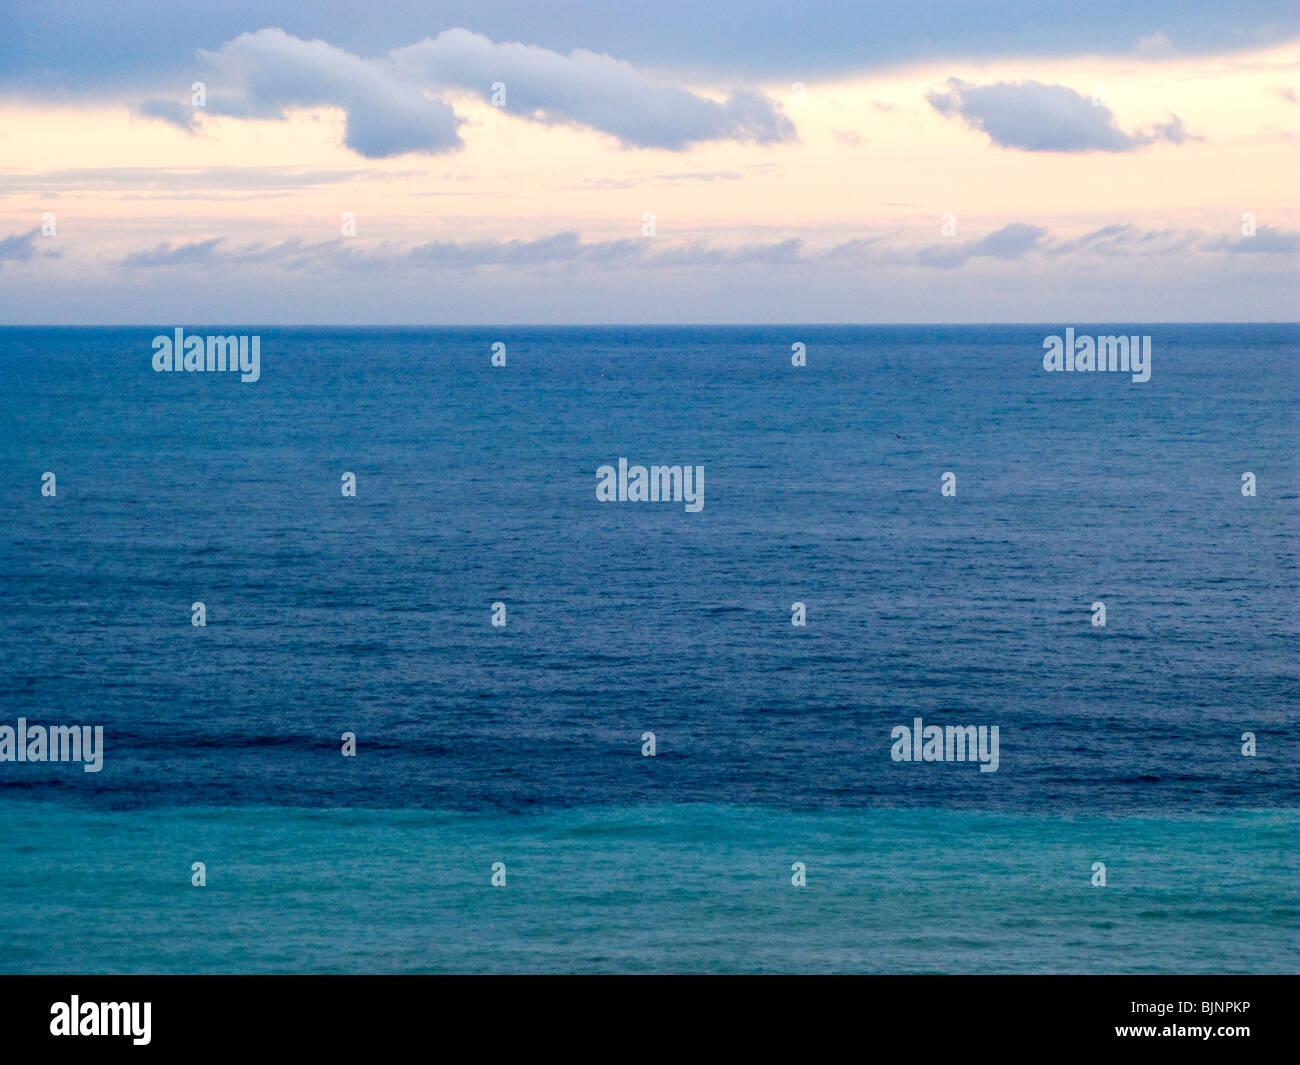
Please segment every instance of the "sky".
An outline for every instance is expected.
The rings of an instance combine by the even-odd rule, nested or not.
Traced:
[[[494,3],[169,3],[6,0],[0,11],[0,324],[417,324],[1294,321],[1300,271],[1300,7],[1292,3],[920,2]]]

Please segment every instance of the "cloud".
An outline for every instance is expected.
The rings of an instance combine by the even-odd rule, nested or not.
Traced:
[[[1161,256],[1191,252],[1206,235],[1204,231],[1183,229],[1141,230],[1128,223],[1114,223],[1095,229],[1075,238],[1064,240],[1051,240],[1041,249],[1045,255],[1056,257],[1079,255],[1097,255],[1110,257]]]
[[[743,175],[734,171],[706,171],[704,172],[689,172],[660,174],[655,179],[656,184],[675,185],[690,181],[714,182],[742,180]]]
[[[26,192],[49,193],[55,189],[86,192],[92,191],[155,192],[179,196],[187,191],[210,192],[217,190],[261,192],[291,190],[376,177],[405,176],[391,173],[380,175],[378,171],[339,169],[322,170],[297,167],[258,166],[220,166],[216,167],[93,167],[22,173],[0,173],[0,193]]]
[[[874,255],[882,254],[885,250],[884,237],[878,237],[855,238],[837,245],[825,252],[823,258],[831,262],[842,260],[852,262]]]
[[[244,118],[282,120],[294,108],[337,107],[346,112],[345,144],[359,155],[374,159],[411,152],[437,153],[458,147],[460,120],[446,101],[427,96],[422,85],[397,77],[391,61],[362,59],[320,40],[303,41],[275,28],[240,35],[217,51],[199,53],[215,70],[215,82],[208,94],[207,110],[211,113]]]
[[[343,237],[311,244],[294,238],[273,244],[231,245],[221,236],[177,245],[166,243],[124,256],[123,265],[135,268],[179,268],[208,265],[268,265],[289,270],[345,270],[372,276],[387,270],[399,277],[414,268],[468,272],[486,269],[605,272],[691,268],[801,265],[853,271],[871,267],[918,266],[937,269],[958,269],[979,258],[1016,262],[1036,253],[1057,261],[1076,256],[1103,256],[1111,258],[1187,256],[1196,252],[1255,252],[1292,253],[1300,251],[1300,234],[1261,225],[1255,238],[1211,238],[1207,231],[1194,229],[1142,230],[1126,223],[1111,224],[1069,239],[1056,239],[1044,227],[1016,221],[977,239],[916,246],[905,238],[899,243],[880,235],[856,237],[828,247],[808,247],[800,237],[719,247],[703,240],[674,241],[636,237],[587,241],[576,231],[564,231],[530,239],[452,241],[434,240],[411,245],[389,243],[363,244]]]
[[[713,0],[709,3],[611,4],[606,0],[568,0],[558,5],[528,0],[390,0],[366,7],[349,0],[225,0],[221,4],[119,0],[111,5],[72,0],[0,4],[0,87],[26,93],[95,98],[126,92],[136,99],[193,82],[193,48],[213,47],[252,27],[277,26],[304,40],[320,38],[356,55],[380,55],[447,26],[471,26],[495,40],[532,40],[564,54],[578,47],[625,58],[641,69],[675,69],[710,78],[770,79],[797,57],[800,68],[833,80],[846,73],[946,61],[1032,57],[1131,55],[1135,41],[1159,26],[1176,33],[1180,55],[1213,55],[1275,47],[1300,37],[1300,16],[1294,0],[1234,0],[1228,15],[1222,0],[1091,0],[1086,4],[974,4],[967,0],[869,0],[815,0],[806,4],[764,5],[759,18],[752,0]]]
[[[1251,253],[1282,254],[1300,252],[1300,233],[1286,231],[1267,225],[1260,225],[1254,236],[1234,238],[1219,238],[1202,246],[1202,250],[1211,251],[1225,251],[1235,253]]]
[[[563,263],[610,269],[632,266],[651,268],[732,265],[748,263],[779,263],[799,261],[802,245],[798,239],[717,249],[700,240],[675,244],[638,238],[585,242],[577,232],[567,231],[550,236],[529,240],[457,242],[434,241],[416,246],[407,253],[408,258],[423,264],[442,268],[513,267]]]
[[[1015,222],[975,241],[919,248],[891,248],[881,236],[854,238],[829,248],[808,250],[800,237],[732,246],[715,246],[704,240],[672,241],[639,237],[585,242],[575,230],[530,239],[454,241],[435,240],[407,246],[388,244],[364,245],[340,238],[310,245],[294,239],[274,245],[229,246],[223,238],[211,238],[180,245],[165,243],[124,256],[122,264],[134,268],[161,268],[213,264],[275,264],[294,270],[321,264],[367,271],[383,268],[405,269],[413,266],[470,271],[485,268],[577,267],[606,270],[772,265],[819,262],[849,267],[870,262],[897,265],[920,265],[944,268],[958,267],[974,258],[1018,259],[1033,250],[1046,248],[1047,229]]]
[[[169,100],[148,100],[137,105],[133,110],[139,117],[159,119],[193,133],[197,128],[195,109]]]
[[[1162,58],[1170,56],[1174,53],[1174,47],[1167,35],[1158,31],[1139,39],[1134,48],[1135,53],[1144,58]]]
[[[947,269],[963,266],[970,258],[989,257],[1007,260],[1019,259],[1029,252],[1039,248],[1049,232],[1044,228],[1023,223],[1011,223],[978,240],[958,243],[933,245],[920,249],[916,255],[916,261],[922,265]]]
[[[794,139],[794,125],[765,95],[749,90],[737,90],[723,101],[711,100],[675,86],[651,82],[627,62],[579,48],[567,55],[520,43],[494,43],[486,36],[463,29],[452,29],[389,54],[400,74],[438,87],[472,90],[489,100],[493,83],[504,84],[507,113],[550,124],[577,124],[610,133],[629,146],[680,149],[694,142],[728,140],[768,143]]]
[[[662,173],[648,172],[620,177],[585,177],[565,187],[570,189],[588,191],[617,190],[653,186],[674,187],[690,182],[701,182],[708,183],[743,180],[744,175],[736,171],[702,171],[698,172],[678,172]]]
[[[1191,141],[1201,141],[1205,139],[1187,131],[1181,118],[1171,113],[1168,122],[1154,124],[1148,131],[1136,131],[1131,138],[1135,146],[1143,146],[1156,143],[1161,141],[1178,145]]]
[[[341,238],[312,244],[293,239],[271,245],[230,246],[222,236],[178,245],[167,242],[122,257],[122,265],[134,268],[164,268],[214,264],[276,264],[293,270],[324,264],[368,271],[384,267],[406,268],[412,266],[460,270],[501,267],[512,268],[565,265],[611,270],[633,267],[652,268],[792,263],[802,260],[802,241],[795,239],[731,247],[714,247],[703,241],[670,242],[635,238],[585,242],[577,232],[566,231],[529,240],[431,241],[405,247],[386,244],[361,247]]]
[[[1293,145],[1300,144],[1300,134],[1279,125],[1267,125],[1260,128],[1259,133],[1260,139],[1266,141],[1278,141]]]
[[[1215,235],[1198,228],[1142,230],[1124,222],[1105,226],[1069,240],[1049,240],[1041,248],[1044,254],[1055,257],[1079,254],[1091,254],[1118,257],[1144,256],[1153,257],[1177,255],[1188,257],[1197,253],[1245,253],[1288,254],[1300,252],[1300,232],[1289,231],[1266,225],[1259,226],[1254,237],[1231,237]]]
[[[932,90],[926,97],[933,108],[946,117],[960,117],[969,127],[986,133],[996,145],[1028,151],[1061,152],[1125,152],[1160,141],[1180,144],[1195,137],[1186,131],[1180,118],[1171,114],[1169,121],[1144,132],[1126,133],[1115,125],[1112,112],[1068,87],[1035,82],[1002,82],[978,86],[951,77],[945,90]]]
[[[41,231],[37,228],[23,234],[19,234],[0,239],[0,262],[9,261],[26,261],[32,259],[35,254],[34,241]]]
[[[326,249],[337,249],[342,242],[341,238],[310,244],[295,238],[270,245],[261,242],[237,248],[227,247],[223,236],[173,246],[170,242],[161,243],[152,249],[131,253],[123,257],[122,265],[134,268],[160,268],[217,263],[247,264],[274,263],[290,269],[300,269],[320,257],[319,253]]]
[[[207,240],[175,246],[167,242],[162,243],[150,250],[132,253],[123,258],[123,265],[130,267],[149,267],[187,265],[212,261],[220,244],[224,238],[212,238]]]
[[[638,252],[635,240],[583,244],[578,233],[569,231],[531,240],[494,241],[490,240],[467,242],[431,241],[416,246],[407,253],[409,258],[423,264],[440,267],[471,268],[486,266],[521,266],[547,263],[634,257]]]
[[[766,95],[750,90],[737,90],[719,102],[679,87],[650,81],[627,62],[580,49],[566,55],[523,43],[500,43],[463,29],[451,29],[373,60],[361,58],[320,40],[303,41],[275,28],[240,35],[214,52],[200,53],[213,70],[206,109],[209,114],[282,121],[293,108],[338,107],[346,113],[345,145],[364,157],[381,158],[411,152],[435,154],[458,148],[462,121],[445,97],[454,92],[472,92],[490,101],[495,83],[505,86],[504,112],[531,122],[583,126],[615,136],[625,147],[680,149],[704,141],[780,142],[795,139],[795,126]],[[162,101],[145,101],[137,112],[192,130],[198,111]]]
[[[1044,250],[1057,255],[1085,251],[1108,253],[1117,251],[1126,246],[1133,234],[1133,228],[1128,224],[1117,223],[1102,227],[1071,240],[1053,242],[1050,248]]]

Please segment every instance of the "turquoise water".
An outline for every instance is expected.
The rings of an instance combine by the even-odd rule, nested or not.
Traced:
[[[1296,972],[1300,873],[1295,812],[1274,811],[1188,818],[1065,818],[913,809],[795,813],[715,805],[656,806],[622,811],[591,808],[520,815],[442,814],[426,811],[182,808],[100,813],[55,804],[0,801],[0,955],[6,970],[33,972],[607,972]],[[206,862],[207,887],[190,886],[193,861]],[[1092,862],[1107,863],[1107,887],[1091,886]],[[806,863],[807,887],[791,886],[791,864]],[[490,886],[491,866],[506,863],[506,886]]]

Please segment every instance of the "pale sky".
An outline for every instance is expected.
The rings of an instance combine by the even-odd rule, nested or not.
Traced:
[[[568,3],[474,7],[372,3],[350,22],[337,4],[235,6],[216,14],[196,5],[124,3],[112,27],[92,4],[18,2],[0,18],[0,298],[0,324],[188,323],[981,322],[1294,321],[1300,272],[1300,24],[1284,5],[1090,5],[1105,27],[1071,32],[1017,4],[934,5],[921,26],[906,5],[822,3],[768,17],[757,7],[675,8],[651,24],[644,8]]]

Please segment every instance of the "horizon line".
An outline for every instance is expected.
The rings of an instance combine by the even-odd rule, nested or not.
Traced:
[[[194,327],[314,328],[319,329],[452,329],[523,328],[542,329],[595,328],[881,328],[1051,326],[1061,320],[1015,321],[940,322],[927,321],[893,322],[576,322],[382,323],[259,322],[195,322]],[[1106,321],[1074,319],[1086,325],[1120,325],[1143,326],[1176,325],[1225,326],[1239,325],[1300,326],[1300,320],[1114,320]],[[73,323],[32,322],[28,323],[0,323],[0,329],[102,329],[106,328],[143,329],[163,327],[161,322],[119,322]],[[178,328],[173,322],[168,328]]]

